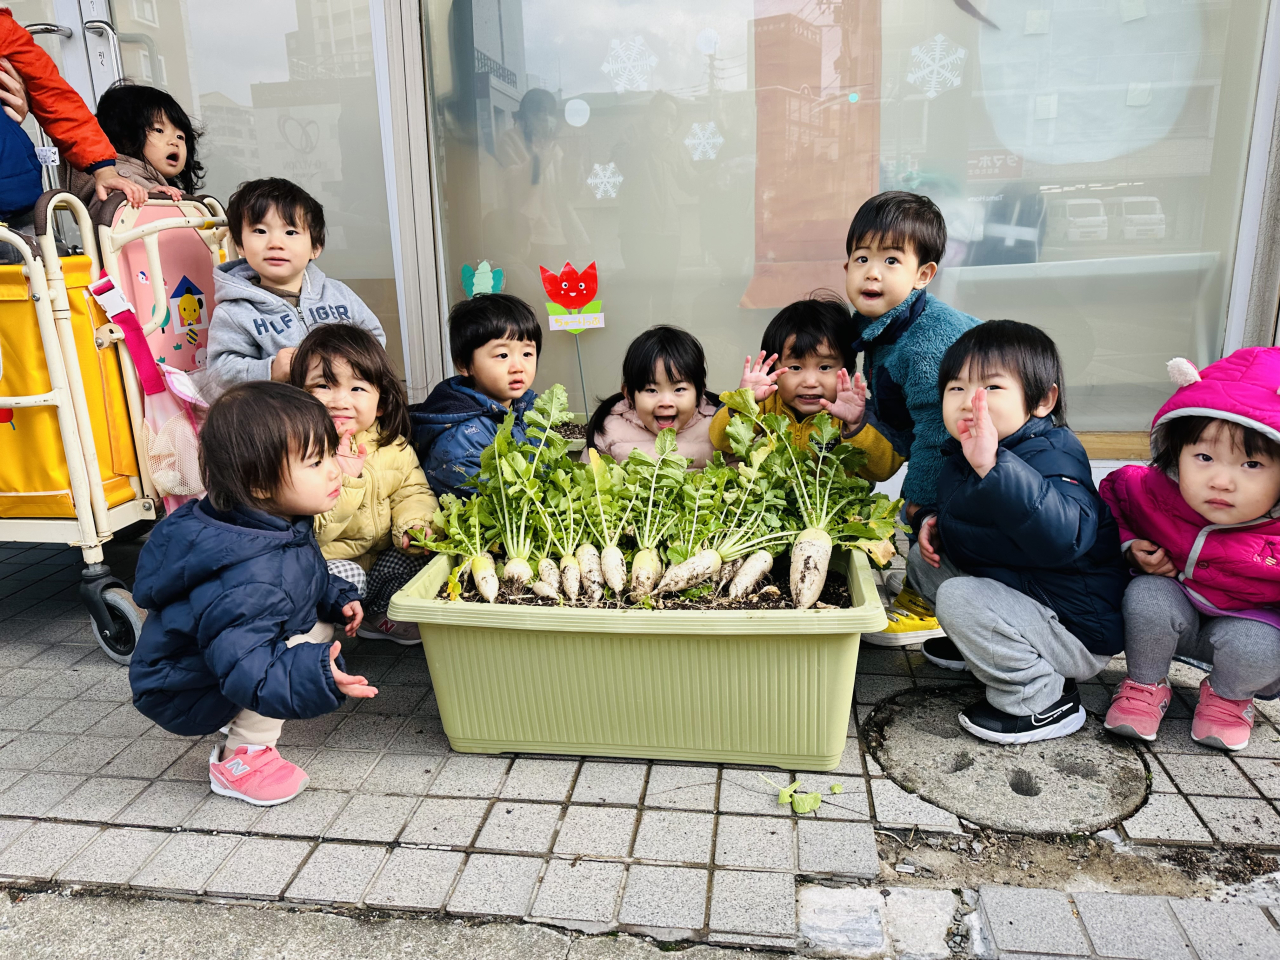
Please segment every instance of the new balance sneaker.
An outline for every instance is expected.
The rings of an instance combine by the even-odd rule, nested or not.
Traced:
[[[885,574],[883,581],[888,595],[895,596],[902,592],[905,584],[906,571],[902,570],[892,570]]]
[[[240,745],[226,760],[219,760],[222,748],[218,745],[213,748],[209,765],[210,785],[213,792],[219,795],[242,800],[257,806],[271,806],[286,802],[299,794],[308,782],[308,775],[294,764],[283,759],[274,747]]]
[[[399,644],[409,646],[415,645],[421,642],[421,637],[418,625],[414,623],[400,622],[391,619],[384,614],[380,617],[376,617],[372,622],[364,622],[357,630],[358,636],[368,639],[387,639]]]
[[[949,638],[942,636],[926,640],[922,646],[922,653],[927,660],[937,666],[954,671],[965,671],[970,669],[961,652]]]
[[[1171,701],[1171,689],[1166,680],[1155,684],[1140,684],[1125,676],[1115,693],[1104,722],[1104,727],[1115,734],[1151,742],[1156,740],[1158,729]]]
[[[964,709],[957,718],[961,726],[976,737],[992,742],[1006,744],[1020,744],[1064,737],[1079,730],[1085,722],[1086,715],[1076,683],[1069,678],[1064,681],[1063,695],[1047,708],[1029,716],[1017,716],[1003,712],[990,705],[985,698]]]
[[[1221,697],[1211,687],[1207,677],[1200,684],[1200,699],[1193,716],[1191,736],[1197,743],[1234,752],[1244,749],[1248,744],[1253,724],[1254,710],[1252,700],[1231,700]]]
[[[939,625],[931,604],[909,587],[904,587],[886,611],[888,623],[885,629],[877,633],[863,634],[863,641],[877,646],[898,647],[918,644],[928,639],[945,635]]]

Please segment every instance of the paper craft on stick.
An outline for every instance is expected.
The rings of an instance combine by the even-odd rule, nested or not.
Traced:
[[[544,288],[551,302],[546,303],[550,328],[554,330],[565,330],[576,333],[582,330],[603,328],[604,324],[602,302],[596,298],[598,281],[596,261],[592,261],[580,274],[568,261],[558,274],[540,266],[541,275]]]

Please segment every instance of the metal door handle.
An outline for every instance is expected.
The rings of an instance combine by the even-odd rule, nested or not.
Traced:
[[[63,25],[52,23],[41,22],[27,25],[25,28],[31,35],[57,35],[66,39],[71,39],[73,36],[73,31],[68,27]]]
[[[83,22],[84,30],[98,36],[103,36],[108,39],[112,55],[112,64],[116,81],[124,78],[124,73],[118,35],[114,27],[110,22],[103,20],[87,20]]]

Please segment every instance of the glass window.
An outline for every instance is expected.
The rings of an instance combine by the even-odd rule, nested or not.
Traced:
[[[156,4],[155,0],[133,0],[132,6],[134,18],[143,23],[153,26],[160,26],[157,17]]]
[[[539,267],[598,264],[606,328],[580,334],[585,399],[572,334],[548,331],[537,386],[563,381],[580,410],[617,389],[626,343],[653,323],[674,322],[694,332],[707,348],[713,390],[735,387],[743,361],[778,308],[823,287],[843,292],[844,237],[858,204],[882,189],[907,189],[931,195],[946,215],[951,239],[932,293],[983,319],[1009,317],[1039,324],[1056,339],[1064,358],[1072,425],[1087,430],[1142,430],[1169,390],[1164,361],[1179,353],[1202,365],[1220,354],[1267,5],[1265,0],[1022,0],[709,0],[694,5],[666,0],[427,0],[427,26],[449,297],[462,297],[461,267],[485,259],[503,268],[508,290],[543,308]]]

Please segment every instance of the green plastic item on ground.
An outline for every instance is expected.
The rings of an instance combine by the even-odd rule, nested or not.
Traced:
[[[445,731],[454,750],[466,753],[514,752],[726,762],[816,771],[835,769],[845,747],[861,633],[882,630],[886,622],[867,557],[860,552],[834,555],[829,575],[846,575],[854,606],[850,609],[694,611],[523,606],[437,599],[450,573],[451,557],[438,555],[390,601],[389,617],[419,624]]]

